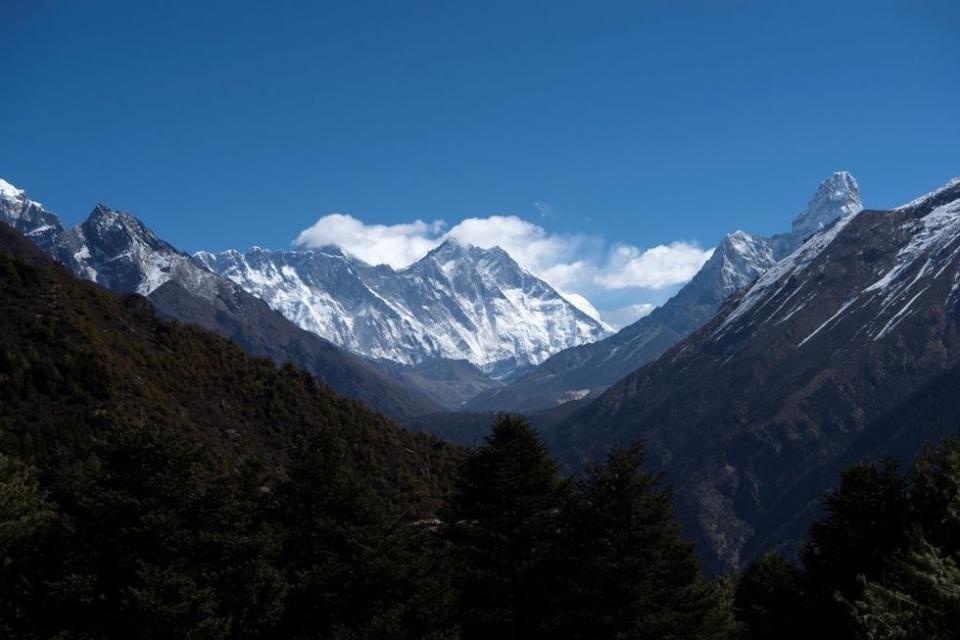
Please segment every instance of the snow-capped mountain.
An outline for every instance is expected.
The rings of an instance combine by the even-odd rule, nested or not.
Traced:
[[[768,238],[738,231],[724,237],[697,275],[666,303],[644,318],[601,341],[560,352],[509,385],[480,394],[466,404],[466,409],[478,411],[493,410],[516,411],[545,409],[595,394],[654,359],[711,318],[729,296],[751,283],[778,261],[797,249],[808,237],[838,220],[863,209],[858,183],[847,171],[837,171],[821,183],[807,207],[794,218],[791,231]]]
[[[25,192],[0,178],[0,219],[25,234],[43,250],[49,252],[64,231],[62,224],[58,217],[44,210],[42,204],[28,198]]]
[[[846,212],[768,270],[748,288],[733,296],[710,322],[651,363],[616,384],[552,432],[554,446],[567,452],[568,460],[599,456],[613,444],[642,439],[653,466],[665,469],[673,481],[686,525],[712,559],[714,568],[733,569],[804,530],[819,493],[835,481],[840,468],[860,459],[894,455],[910,459],[925,439],[934,441],[955,430],[960,404],[956,391],[960,382],[960,179],[892,211]]]
[[[30,200],[24,191],[0,179],[0,219],[23,233],[38,245],[81,277],[94,281],[113,291],[147,295],[168,281],[174,280],[196,295],[208,298],[215,296],[218,278],[189,255],[178,250],[159,238],[132,215],[112,210],[100,203],[83,223],[71,229],[65,228],[58,216],[45,210],[40,203]]]
[[[211,272],[203,264],[161,239],[134,216],[98,205],[84,222],[71,229],[65,228],[58,217],[27,197],[26,192],[0,179],[0,221],[17,229],[79,277],[93,281],[117,293],[135,293],[149,297],[160,314],[188,323],[195,323],[231,339],[251,354],[272,359],[280,363],[293,362],[315,375],[343,395],[360,400],[390,417],[403,418],[439,411],[441,407],[416,388],[386,375],[372,364],[345,352],[322,338],[297,327],[236,284]]]
[[[560,350],[603,338],[607,328],[575,307],[551,287],[522,267],[500,248],[484,249],[448,240],[408,267],[397,271],[386,265],[372,266],[333,247],[300,251],[277,251],[253,248],[246,252],[199,253],[196,257],[214,272],[223,275],[265,301],[296,324],[347,349],[371,357],[412,365],[434,359],[466,360],[494,377],[508,377],[514,372],[539,363]]]

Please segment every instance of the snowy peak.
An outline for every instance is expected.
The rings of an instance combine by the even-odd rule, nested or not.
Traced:
[[[81,224],[84,234],[88,239],[95,239],[103,245],[111,245],[120,250],[136,245],[142,246],[151,250],[178,254],[184,257],[188,256],[160,238],[151,230],[145,226],[141,220],[131,214],[111,209],[103,204],[98,204],[88,217],[86,221]]]
[[[64,232],[64,228],[57,216],[43,209],[40,203],[29,199],[25,191],[16,187],[6,180],[0,179],[0,220],[28,236],[42,249],[46,251],[55,244]]]
[[[729,295],[750,283],[775,263],[775,258],[773,248],[767,239],[740,230],[724,237],[709,260],[715,265],[705,266],[705,270],[719,269],[718,287],[724,297]]]
[[[848,215],[824,232],[813,236],[797,251],[771,268],[746,292],[722,323],[716,334],[721,339],[731,327],[749,325],[763,327],[813,315],[818,302],[827,298],[830,283],[839,290],[825,306],[829,311],[815,328],[797,340],[797,349],[829,334],[826,329],[835,327],[851,316],[857,319],[855,339],[881,340],[913,313],[932,306],[929,302],[930,293],[937,290],[947,315],[953,314],[960,290],[960,181],[952,181],[944,187],[889,212],[873,212],[865,216]]]
[[[133,215],[112,209],[100,203],[83,222],[66,237],[70,255],[79,263],[77,270],[111,290],[122,292],[135,292],[146,296],[169,281],[174,280],[196,295],[209,298],[214,288],[213,275],[197,261],[161,239]]]
[[[547,285],[533,276],[500,247],[484,248],[469,244],[462,243],[454,239],[447,239],[423,258],[401,271],[413,274],[434,276],[459,289],[465,287],[472,289],[480,284],[494,291],[504,287],[523,287],[525,282]]]
[[[687,522],[692,533],[714,552],[717,564],[739,565],[763,549],[777,547],[785,534],[802,530],[798,523],[784,524],[783,514],[805,514],[821,488],[819,479],[831,478],[850,460],[897,454],[953,431],[958,410],[957,382],[960,369],[960,181],[955,181],[897,210],[854,213],[851,209],[766,272],[751,287],[729,300],[707,324],[648,366],[638,369],[564,424],[552,428],[549,436],[589,458],[620,442],[642,440],[649,448],[650,459],[663,462],[665,472],[677,478],[677,496],[695,517]]]
[[[479,398],[471,405],[470,409],[518,411],[547,408],[569,400],[578,390],[603,388],[657,358],[684,337],[710,320],[730,296],[748,287],[774,269],[779,261],[785,261],[809,239],[812,244],[804,259],[814,255],[820,245],[815,238],[835,230],[837,220],[849,218],[862,209],[859,187],[851,174],[840,171],[828,177],[819,187],[805,210],[795,218],[792,231],[766,238],[739,230],[724,237],[698,272],[675,296],[646,316],[609,337],[596,343],[570,349],[557,355],[515,383]]]
[[[24,192],[4,181],[4,193],[17,196],[0,198],[0,220],[19,230],[41,248],[81,277],[94,281],[114,291],[131,292],[147,295],[170,280],[175,280],[196,295],[210,298],[215,287],[215,276],[196,261],[159,238],[138,219],[130,214],[113,210],[103,204],[97,205],[84,222],[72,229],[65,229],[58,216],[45,210],[37,203],[29,200]]]
[[[279,251],[257,250],[196,255],[197,259],[213,271],[228,278],[267,303],[299,326],[350,350],[372,358],[410,364],[441,358],[468,361],[492,375],[507,376],[520,369],[540,362],[559,350],[599,339],[606,331],[604,326],[574,306],[543,281],[530,274],[499,247],[485,249],[448,239],[421,259],[400,271],[384,265],[373,266],[346,256],[338,250]]]
[[[431,250],[420,261],[431,258],[435,260],[454,259],[466,257],[467,250],[471,245],[464,245],[454,238],[448,238]]]
[[[9,201],[12,200],[19,200],[25,198],[25,192],[21,189],[19,189],[0,177],[0,199]]]
[[[859,186],[854,177],[846,171],[837,171],[821,184],[805,211],[799,214],[792,223],[792,234],[803,239],[821,231],[839,219],[858,213],[863,209]]]

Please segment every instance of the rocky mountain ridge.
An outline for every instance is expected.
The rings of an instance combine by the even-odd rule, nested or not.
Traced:
[[[2,181],[0,185],[0,220],[15,228],[80,278],[93,281],[116,293],[137,293],[148,297],[162,314],[186,323],[195,323],[233,340],[251,354],[269,358],[279,363],[291,361],[309,371],[338,391],[394,418],[406,418],[438,411],[441,407],[417,389],[383,373],[371,363],[343,351],[329,342],[295,326],[260,300],[232,282],[213,273],[192,257],[162,240],[133,215],[98,205],[84,222],[68,230],[58,217],[8,182]]]
[[[666,303],[635,323],[600,341],[562,351],[507,386],[482,393],[466,404],[466,410],[533,411],[547,409],[569,401],[597,395],[610,385],[656,358],[712,317],[728,297],[749,284],[778,261],[799,247],[806,238],[837,220],[863,210],[859,186],[850,173],[839,170],[826,179],[818,188],[806,209],[795,217],[790,232],[767,238],[740,231],[726,235],[696,276]]]
[[[467,360],[495,379],[507,379],[567,347],[595,341],[606,334],[606,327],[571,304],[550,286],[523,268],[498,246],[487,250],[448,239],[412,265],[397,271],[386,265],[372,266],[333,247],[295,251],[281,251],[253,248],[246,252],[198,253],[197,258],[212,271],[229,279],[266,302],[296,324],[351,351],[372,358],[413,365],[436,359]]]
[[[953,429],[960,406],[948,385],[960,375],[960,181],[955,181],[896,210],[850,213],[820,231],[724,305],[715,318],[657,359],[616,384],[551,431],[552,444],[574,465],[620,443],[640,439],[646,447],[653,467],[665,470],[674,483],[684,519],[715,570],[735,569],[761,551],[784,543],[804,528],[820,492],[833,482],[838,468],[862,457],[911,456],[924,439],[937,439]]]

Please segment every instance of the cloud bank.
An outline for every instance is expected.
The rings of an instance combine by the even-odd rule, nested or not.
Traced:
[[[604,319],[620,327],[652,310],[652,305],[638,298],[645,292],[660,291],[686,283],[712,254],[712,249],[705,250],[691,242],[678,242],[646,248],[620,243],[613,244],[596,235],[551,233],[542,226],[514,215],[493,215],[482,218],[467,218],[452,226],[441,220],[426,222],[421,220],[393,225],[367,224],[347,214],[336,213],[323,216],[314,224],[300,233],[293,244],[301,249],[335,245],[346,252],[371,264],[385,264],[398,269],[408,266],[448,238],[485,248],[500,246],[522,265],[552,285],[573,304],[595,318],[601,315],[590,301],[597,295],[620,292],[623,303],[602,313]]]

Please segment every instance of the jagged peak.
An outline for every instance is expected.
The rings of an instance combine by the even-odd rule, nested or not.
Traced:
[[[88,217],[87,223],[94,223],[100,225],[107,223],[111,224],[117,222],[121,223],[132,233],[139,235],[154,235],[152,231],[145,225],[141,219],[130,213],[114,209],[103,203],[98,203]]]
[[[755,258],[760,253],[766,254],[770,252],[769,240],[742,230],[725,235],[719,243],[711,256],[711,261],[734,257],[748,259]]]
[[[837,171],[822,182],[814,196],[810,202],[808,208],[814,207],[818,202],[825,201],[841,202],[846,201],[860,201],[860,188],[858,183],[851,173],[847,171]]]
[[[442,257],[446,258],[459,257],[482,258],[505,258],[513,261],[513,258],[500,245],[495,245],[491,247],[481,247],[458,239],[452,236],[448,236],[441,243],[426,254],[425,258],[434,257]]]
[[[729,248],[736,250],[743,246],[746,243],[752,243],[756,241],[756,236],[740,229],[724,236],[718,246],[718,248],[722,247]]]
[[[0,178],[0,197],[3,197],[7,199],[22,199],[25,195],[25,191],[15,186],[2,178]]]
[[[104,242],[115,243],[123,238],[122,242],[140,244],[150,247],[151,250],[182,255],[186,257],[190,256],[167,242],[158,236],[137,217],[129,213],[113,209],[103,203],[98,203],[86,220],[79,225],[80,232],[90,242]]]
[[[88,216],[88,220],[96,220],[103,219],[114,220],[120,216],[121,212],[112,209],[104,203],[101,202],[96,205]]]
[[[794,219],[792,225],[792,233],[799,237],[807,237],[824,229],[839,219],[858,213],[863,210],[859,184],[850,172],[841,170],[835,172],[821,183],[805,210]]]
[[[465,255],[467,250],[473,247],[470,244],[464,243],[453,237],[447,237],[438,245],[429,251],[425,257],[447,256],[460,255]]]
[[[142,222],[132,215],[112,209],[104,203],[98,203],[81,226],[89,232],[103,233],[109,228],[119,225],[126,229],[130,235],[143,235],[146,229]]]
[[[43,205],[39,202],[29,198],[25,190],[21,189],[3,178],[0,178],[0,200],[10,203],[19,203],[22,205],[31,205],[42,209]]]
[[[207,266],[209,266],[216,263],[220,257],[224,256],[229,257],[233,257],[240,254],[234,250],[230,249],[217,254],[203,250],[195,252],[192,257]]]

